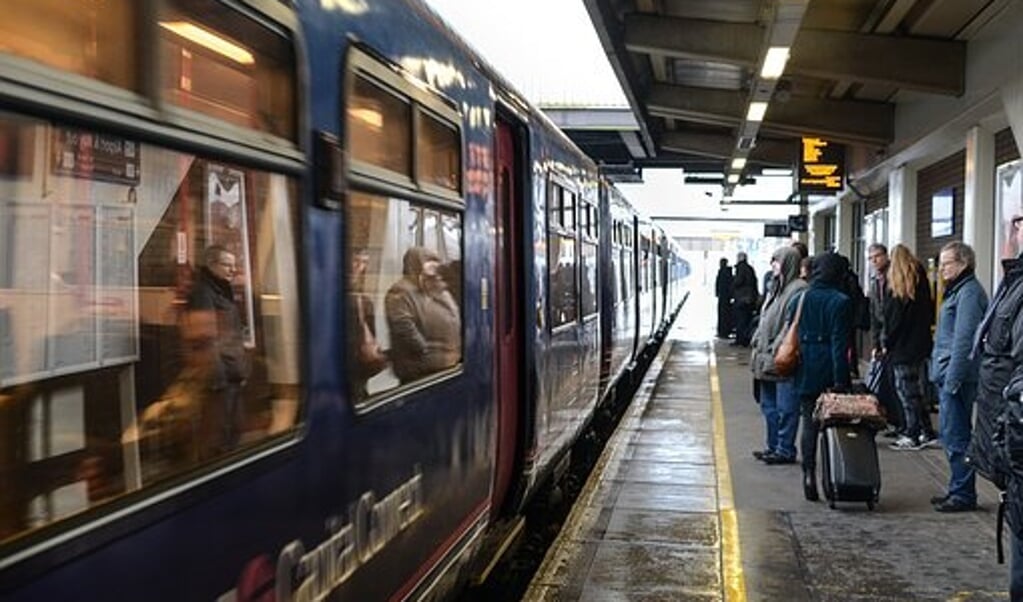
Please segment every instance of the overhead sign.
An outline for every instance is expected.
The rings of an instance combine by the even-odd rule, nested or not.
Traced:
[[[764,237],[786,237],[790,236],[789,225],[786,223],[764,223]]]
[[[801,142],[801,151],[799,155],[798,176],[798,191],[802,193],[834,193],[842,190],[844,185],[845,167],[845,149],[843,145],[830,142],[821,138],[811,137],[802,137]]]
[[[797,214],[788,216],[788,227],[791,232],[808,232],[808,215]]]

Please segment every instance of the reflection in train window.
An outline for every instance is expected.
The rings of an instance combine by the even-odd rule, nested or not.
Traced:
[[[14,171],[0,171],[0,319],[0,442],[0,541],[4,541],[235,454],[295,428],[298,419],[300,334],[295,235],[296,183],[283,176],[74,126],[0,113],[0,145],[19,157]],[[80,148],[103,149],[104,160],[75,161]]]
[[[353,159],[409,177],[411,169],[410,142],[411,128],[411,107],[409,103],[366,79],[358,76],[353,85],[347,111],[348,136]]]
[[[417,177],[419,182],[440,187],[457,192],[460,188],[459,167],[461,159],[461,146],[457,129],[445,124],[427,113],[422,112],[419,121],[419,133],[417,141]]]
[[[357,192],[349,196],[349,255],[352,259],[348,284],[348,319],[350,378],[353,396],[357,403],[373,396],[459,366],[462,360],[461,292],[462,288],[461,244],[461,216],[455,212],[425,207],[407,200]]]
[[[139,91],[137,60],[139,56],[134,47],[135,41],[139,39],[137,28],[139,5],[132,0],[109,0],[104,2],[101,10],[89,9],[81,3],[62,0],[34,0],[30,2],[5,2],[3,9],[3,17],[0,21],[0,37],[4,51],[64,71],[95,79],[128,90]]]
[[[295,60],[291,41],[244,16],[226,4],[213,0],[166,0],[160,3],[160,12],[157,24],[159,32],[163,98],[176,106],[208,115],[222,121],[294,140],[297,135],[296,124]]]

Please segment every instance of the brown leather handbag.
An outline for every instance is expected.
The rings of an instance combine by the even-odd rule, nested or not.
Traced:
[[[800,356],[798,327],[802,308],[806,293],[804,292],[800,298],[795,315],[781,343],[776,350],[774,358],[774,372],[778,375],[784,377],[791,376],[796,370],[800,362]]]

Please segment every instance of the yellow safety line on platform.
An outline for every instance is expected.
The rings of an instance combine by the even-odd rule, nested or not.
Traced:
[[[711,342],[709,371],[713,419],[714,449],[721,534],[721,555],[724,598],[726,602],[745,602],[747,598],[744,574],[742,566],[738,527],[733,495],[727,449],[723,406],[721,396],[716,357]]]

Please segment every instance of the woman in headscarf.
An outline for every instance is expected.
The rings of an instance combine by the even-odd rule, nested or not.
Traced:
[[[801,361],[794,375],[794,388],[799,398],[802,429],[800,448],[802,460],[804,495],[807,500],[814,501],[818,500],[815,472],[819,426],[813,418],[813,412],[818,396],[827,389],[839,387],[844,388],[850,386],[850,373],[846,348],[850,317],[850,299],[839,290],[848,268],[848,260],[836,253],[824,253],[813,257],[809,288],[801,295],[789,300],[786,323],[791,323],[802,299],[798,328]]]
[[[785,309],[793,297],[809,285],[799,278],[800,254],[796,248],[782,247],[775,251],[771,259],[772,286],[762,308],[759,325],[753,337],[752,346],[751,368],[760,388],[760,406],[765,419],[766,445],[764,450],[752,452],[754,456],[768,464],[790,464],[796,461],[795,437],[798,429],[798,404],[790,378],[782,377],[775,372],[774,359],[776,349],[784,337]]]
[[[933,322],[934,312],[929,282],[923,265],[906,246],[899,244],[892,249],[887,281],[888,294],[883,304],[882,354],[888,358],[893,370],[896,391],[902,407],[904,432],[890,447],[898,451],[922,449],[937,442],[926,404],[926,390],[925,363],[930,355],[932,347],[931,326]]]

